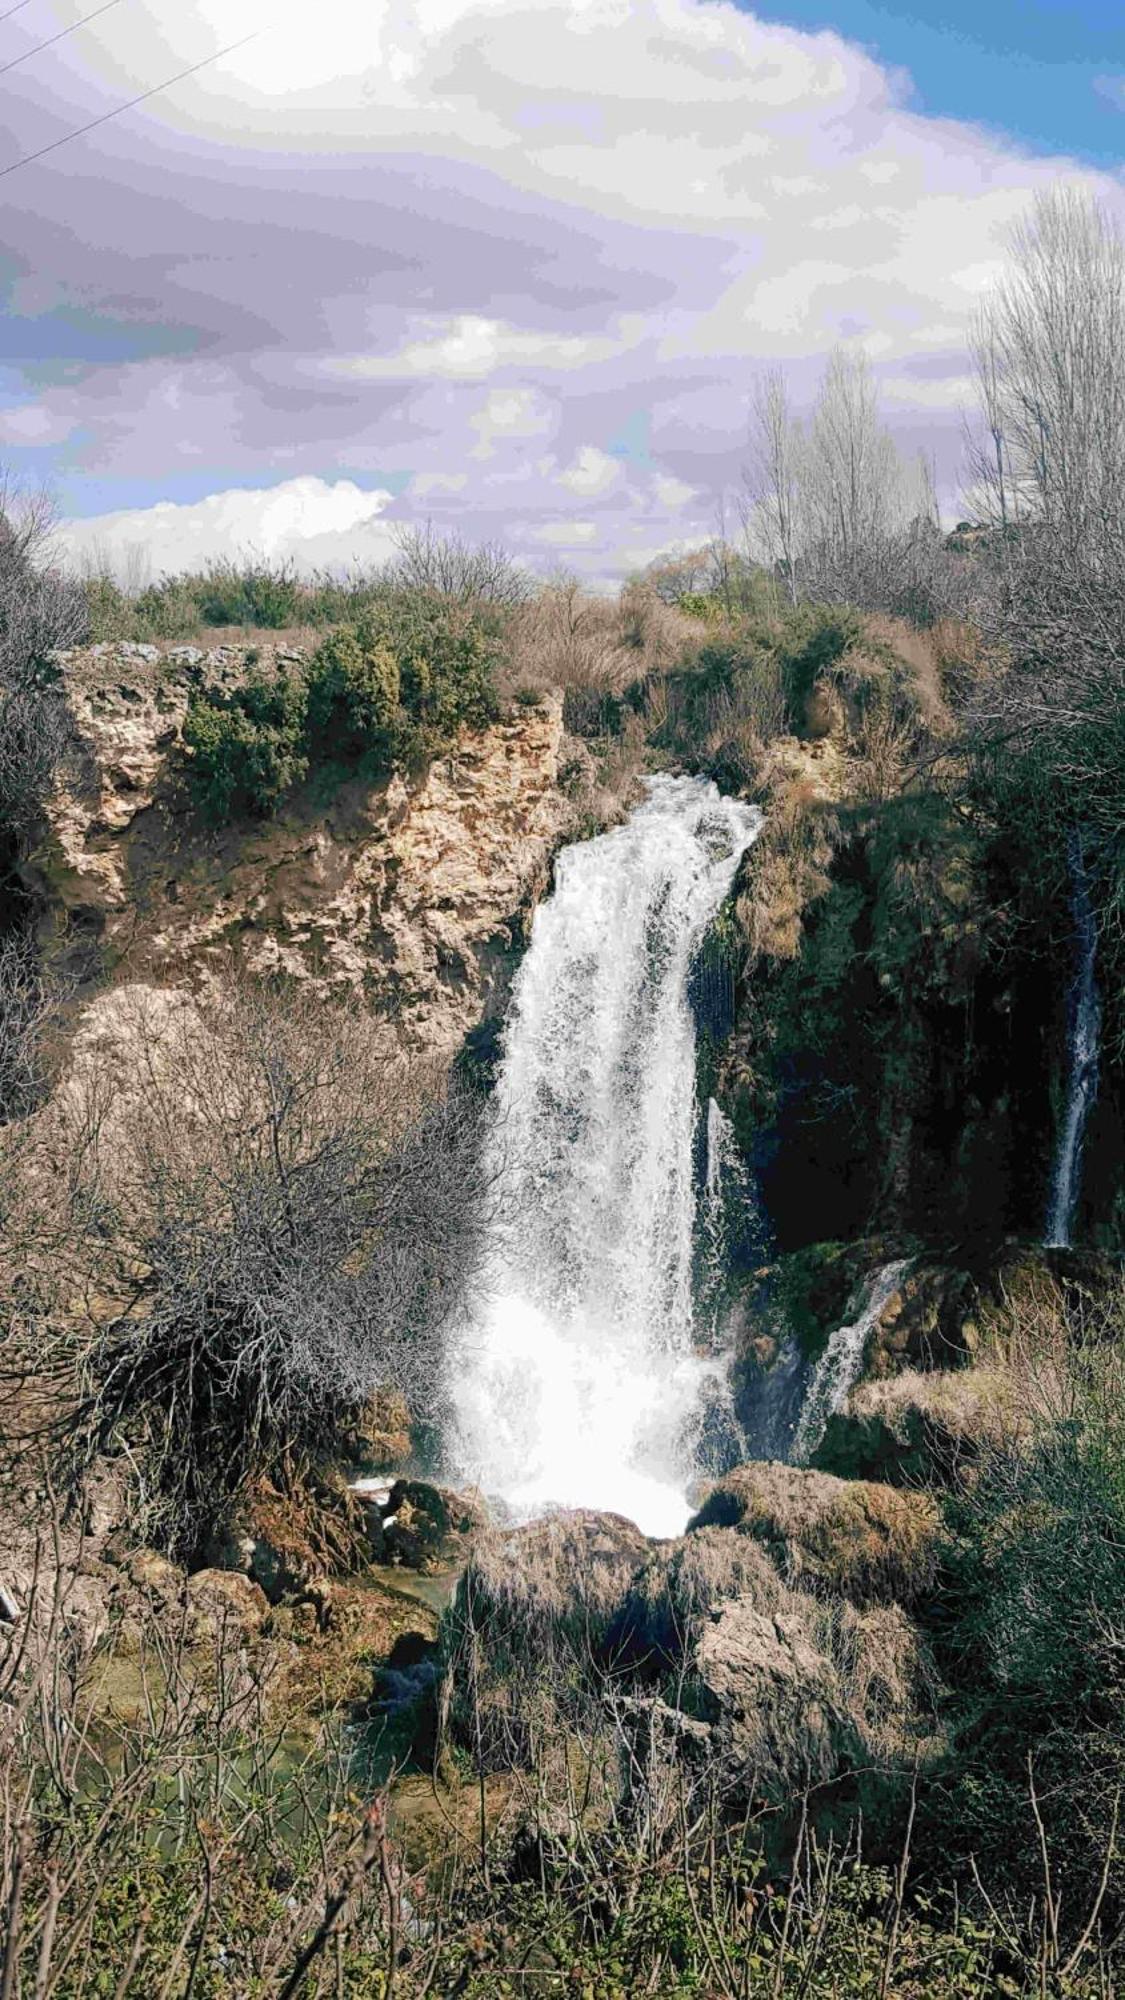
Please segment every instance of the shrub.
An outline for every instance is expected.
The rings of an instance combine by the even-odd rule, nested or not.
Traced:
[[[361,761],[378,771],[391,763],[403,723],[399,664],[387,639],[346,627],[326,638],[314,653],[308,669],[308,739],[311,753],[319,759],[349,762]]]
[[[192,754],[189,782],[199,810],[214,825],[241,816],[264,817],[272,811],[283,791],[303,777],[307,769],[304,741],[307,694],[305,683],[280,673],[273,681],[257,676],[227,695],[197,695],[190,703],[183,736]]]
[[[405,629],[397,635],[403,707],[427,746],[439,746],[463,724],[481,726],[493,719],[498,711],[493,681],[499,654],[498,641],[481,620],[452,614],[437,603],[416,607]]]
[[[277,629],[292,623],[299,614],[303,593],[292,565],[284,564],[221,562],[209,566],[202,583],[199,606],[203,622],[214,625],[245,624]]]
[[[64,1392],[57,1441],[59,1473],[76,1487],[101,1453],[126,1453],[148,1534],[177,1556],[193,1556],[228,1525],[238,1496],[258,1477],[298,1484],[339,1442],[379,1388],[396,1387],[414,1404],[433,1393],[444,1329],[473,1273],[486,1207],[478,1141],[480,1103],[396,1056],[389,1034],[359,1008],[233,978],[199,1004],[142,990],[117,998],[97,1045],[90,1044],[57,1111],[58,1141],[76,1160],[72,1190],[59,1196],[73,1231],[68,1256],[84,1263],[102,1303],[60,1336],[55,1358]],[[108,1085],[115,1105],[90,1138]],[[88,1232],[90,1215],[104,1219],[104,1234]]]
[[[1061,1387],[1043,1370],[1036,1375],[1024,1424],[1033,1434],[986,1448],[972,1490],[947,1502],[948,1540],[941,1621],[945,1673],[954,1690],[960,1742],[949,1796],[933,1810],[932,1838],[945,1855],[964,1860],[970,1853],[1026,1899],[1043,1889],[1035,1811],[1040,1813],[1051,1855],[1057,1893],[1069,1924],[1082,1920],[1106,1867],[1110,1898],[1120,1918],[1125,1879],[1114,1831],[1125,1783],[1125,1556],[1125,1376],[1120,1339],[1125,1297],[1118,1297],[1118,1337],[1074,1352]]]

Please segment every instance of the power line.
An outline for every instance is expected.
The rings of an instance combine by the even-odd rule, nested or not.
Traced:
[[[43,147],[21,157],[0,170],[0,178],[4,178],[24,166],[42,158],[74,139],[82,136],[199,71],[257,38],[259,30],[217,51],[85,124]]]
[[[18,4],[12,7],[2,14],[0,14],[0,23],[6,20],[16,13],[23,10],[26,5],[31,4],[31,0],[18,0]]]
[[[0,66],[0,77],[42,51],[60,41],[77,29],[120,4],[122,0],[104,0],[104,4],[98,7],[88,14],[10,61]]]

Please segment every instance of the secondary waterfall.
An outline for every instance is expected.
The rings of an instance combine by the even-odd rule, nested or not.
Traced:
[[[1089,1113],[1097,1091],[1101,1008],[1096,978],[1097,929],[1078,835],[1072,835],[1070,852],[1076,969],[1068,1000],[1068,1034],[1069,1056],[1067,1091],[1050,1188],[1044,1240],[1046,1247],[1068,1248],[1079,1194],[1083,1143]]]
[[[792,1464],[806,1465],[821,1440],[830,1417],[842,1410],[861,1370],[868,1339],[879,1318],[913,1261],[905,1258],[880,1267],[850,1308],[855,1316],[831,1335],[808,1386],[790,1453]]]
[[[447,1392],[453,1415],[447,1449],[453,1472],[525,1517],[553,1504],[618,1511],[652,1534],[678,1534],[686,1520],[693,1451],[716,1367],[696,1354],[692,1263],[696,1245],[696,1034],[687,992],[693,958],[733,881],[741,855],[760,830],[761,814],[700,779],[658,777],[625,825],[560,855],[553,895],[539,908],[513,991],[491,1141],[502,1211],[494,1227],[487,1296],[452,1351]]]

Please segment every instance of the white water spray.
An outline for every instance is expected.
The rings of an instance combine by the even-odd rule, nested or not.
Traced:
[[[1079,839],[1075,835],[1071,842],[1072,912],[1075,930],[1076,970],[1069,998],[1069,1065],[1066,1098],[1051,1183],[1044,1239],[1045,1247],[1065,1248],[1070,1245],[1073,1222],[1079,1196],[1083,1143],[1087,1121],[1097,1091],[1101,1009],[1096,977],[1097,930]]]
[[[830,1417],[842,1410],[862,1368],[867,1342],[880,1316],[910,1266],[911,1259],[890,1262],[875,1273],[853,1306],[854,1318],[832,1334],[816,1368],[806,1394],[790,1453],[791,1463],[806,1465],[824,1434]]]
[[[452,1472],[527,1517],[553,1504],[618,1511],[652,1534],[676,1534],[687,1519],[693,1447],[713,1369],[694,1352],[692,1268],[696,1221],[693,1149],[696,1128],[695,1031],[687,993],[692,959],[734,879],[740,857],[761,828],[761,814],[700,779],[660,777],[649,781],[647,798],[622,827],[560,855],[554,894],[536,913],[529,949],[515,981],[491,1145],[505,1200],[493,1237],[487,1299],[452,1351],[448,1387],[453,1419],[448,1451]]]

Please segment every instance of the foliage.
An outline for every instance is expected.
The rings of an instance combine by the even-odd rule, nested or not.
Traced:
[[[245,624],[271,629],[279,629],[295,621],[299,613],[301,593],[295,570],[291,564],[272,565],[262,561],[226,562],[211,563],[204,575],[198,597],[200,617],[203,623],[214,625]]]
[[[203,817],[216,826],[238,816],[265,817],[273,810],[283,792],[303,777],[307,769],[305,731],[307,692],[303,682],[281,671],[272,680],[253,673],[244,685],[226,693],[194,694],[184,723],[184,740],[192,755],[189,783]]]
[[[335,773],[360,770],[369,780],[381,776],[397,762],[422,763],[447,746],[461,726],[481,727],[495,717],[498,641],[489,619],[434,597],[406,593],[355,624],[341,626],[325,637],[301,672],[253,673],[246,683],[231,690],[207,690],[193,695],[183,733],[191,754],[190,785],[201,811],[215,825],[241,815],[263,817],[273,810],[282,794],[312,771]]]
[[[997,1443],[986,1451],[973,1488],[947,1502],[949,1536],[938,1628],[957,1719],[960,1754],[929,1814],[931,1838],[952,1861],[974,1853],[979,1865],[1004,1878],[1014,1897],[1043,1895],[1038,1813],[1053,1856],[1053,1891],[1071,1912],[1096,1895],[1104,1867],[1113,1905],[1125,1898],[1125,1853],[1114,1837],[1125,1787],[1125,1485],[1125,1295],[1118,1286],[1115,1310],[1101,1337],[1072,1351],[1061,1378],[1040,1367],[1033,1396],[1031,1444]]]
[[[387,638],[368,635],[366,645],[358,629],[346,626],[323,641],[309,665],[307,723],[310,754],[317,761],[363,762],[374,774],[391,763],[404,718],[401,703],[401,674],[398,660]]]

